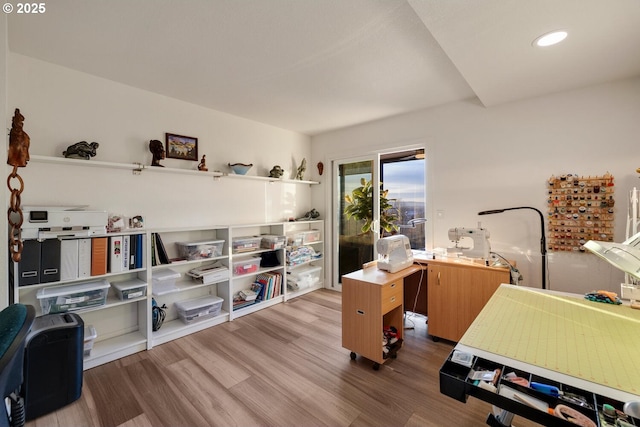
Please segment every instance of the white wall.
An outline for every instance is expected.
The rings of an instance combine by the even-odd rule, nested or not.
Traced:
[[[206,154],[209,171],[229,172],[228,163],[242,162],[255,164],[248,175],[267,176],[272,166],[278,163],[286,170],[286,177],[292,177],[303,158],[310,159],[310,140],[307,136],[222,113],[9,52],[8,59],[9,74],[8,105],[12,108],[19,107],[25,118],[24,128],[31,138],[30,155],[61,157],[67,146],[82,140],[99,142],[100,146],[95,161],[150,164],[152,156],[148,149],[149,139],[163,140],[166,132],[198,137],[198,155]],[[85,167],[65,167],[33,161],[21,173],[25,182],[22,204],[88,205],[93,208],[127,216],[144,214],[148,227],[174,227],[191,225],[238,224],[277,221],[302,215],[310,209],[310,189],[308,185],[275,183],[253,180],[221,179],[215,182],[211,177],[145,172],[135,177],[131,171]],[[198,162],[171,159],[160,162],[167,167],[196,170]]]
[[[581,175],[601,175],[609,171],[615,178],[616,215],[615,241],[624,240],[628,193],[634,186],[640,187],[636,168],[640,166],[639,140],[640,130],[640,78],[626,80],[489,108],[485,108],[475,100],[460,102],[312,137],[312,159],[325,162],[325,171],[330,171],[330,159],[419,143],[426,145],[429,183],[427,236],[430,247],[450,247],[446,231],[452,227],[476,227],[479,221],[490,231],[492,250],[516,261],[524,277],[524,285],[541,287],[540,221],[536,212],[528,210],[513,211],[491,216],[478,216],[477,211],[518,206],[533,206],[547,213],[547,179],[554,175],[573,173]],[[617,292],[624,275],[590,253],[548,253],[549,275],[548,288],[581,293],[596,289],[609,289]],[[324,184],[313,189],[312,204],[324,203],[329,193],[327,176]],[[436,218],[436,211],[443,212],[443,218]]]
[[[8,38],[7,34],[8,30],[7,17],[6,13],[0,16],[0,117],[8,117],[7,100],[7,62],[6,57],[8,50]],[[0,308],[4,308],[8,303],[8,286],[0,286]],[[0,193],[0,204],[3,206],[8,206],[8,188]],[[8,249],[7,245],[0,245],[0,259],[8,259]],[[0,277],[7,278],[7,263],[0,261]],[[4,242],[8,241],[7,227],[0,227],[0,239]],[[8,136],[6,136],[0,145],[6,154],[8,145]],[[9,118],[7,129],[10,128],[11,119]]]

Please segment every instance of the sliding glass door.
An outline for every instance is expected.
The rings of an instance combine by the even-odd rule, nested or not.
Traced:
[[[377,258],[375,246],[380,237],[396,234],[404,234],[410,239],[412,249],[425,250],[426,244],[426,162],[424,149],[419,148],[408,150],[376,154],[370,156],[333,161],[333,199],[332,268],[333,284],[340,284],[342,275],[361,269],[362,265]]]
[[[336,184],[334,201],[335,205],[334,236],[334,255],[333,259],[334,283],[341,283],[342,275],[361,269],[363,263],[374,260],[374,246],[379,234],[378,226],[379,214],[378,201],[379,191],[379,185],[373,185],[378,182],[377,165],[378,159],[370,157],[334,162],[334,175]]]

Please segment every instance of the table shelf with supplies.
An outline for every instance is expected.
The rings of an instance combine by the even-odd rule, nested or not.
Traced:
[[[383,343],[384,329],[393,326],[397,331],[397,339],[401,342],[403,335],[403,281],[405,277],[419,271],[422,267],[412,266],[395,273],[390,273],[371,267],[351,273],[342,276],[342,346],[351,350],[351,358],[355,359],[358,354],[374,362],[373,368],[377,370],[379,366],[394,356],[385,353]]]

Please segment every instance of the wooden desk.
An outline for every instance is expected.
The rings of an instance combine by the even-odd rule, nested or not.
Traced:
[[[503,283],[510,284],[510,271],[506,268],[490,267],[471,261],[455,258],[429,259],[416,256],[414,262],[426,265],[428,273],[427,278],[428,332],[435,340],[441,338],[457,342],[463,335],[498,287]]]
[[[404,278],[416,272],[420,271],[421,267],[415,265],[395,273],[389,273],[380,270],[374,266],[347,274],[342,277],[342,346],[350,350],[352,359],[355,359],[357,353],[373,361],[375,370],[387,360],[383,356],[382,346],[383,328],[387,326],[395,326],[398,331],[398,339],[403,337],[403,284]]]

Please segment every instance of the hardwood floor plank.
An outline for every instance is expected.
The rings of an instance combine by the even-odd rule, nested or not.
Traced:
[[[214,334],[197,334],[186,337],[180,341],[180,347],[189,354],[189,358],[195,362],[206,372],[210,373],[220,384],[227,389],[247,379],[250,375],[245,368],[236,362],[233,356],[217,350],[218,346],[224,346],[224,342],[220,341],[214,332]],[[203,351],[203,349],[210,349],[213,351]]]
[[[254,416],[245,399],[238,399],[228,392],[228,388],[221,384],[214,378],[215,374],[211,374],[202,366],[190,359],[186,359],[168,366],[168,372],[175,389],[180,390],[202,417],[207,421],[207,425],[214,426],[237,426],[260,425],[260,418]]]
[[[89,390],[89,394],[84,401],[93,408],[98,416],[97,421],[98,425],[118,425],[138,416],[142,414],[143,410],[136,399],[130,399],[128,396],[135,392],[129,387],[126,370],[118,360],[117,362],[103,365],[103,369],[86,371],[84,376],[83,395],[86,394],[85,389]]]
[[[148,418],[145,414],[141,414],[141,415],[130,420],[124,423],[119,425],[118,427],[154,427],[150,420]]]
[[[269,426],[298,427],[331,426],[338,427],[415,426],[460,427],[483,426],[491,405],[473,398],[465,404],[439,394],[439,369],[453,347],[453,342],[431,340],[423,317],[411,316],[405,324],[414,328],[404,330],[404,344],[397,357],[380,366],[378,372],[372,369],[372,362],[359,356],[354,360],[350,360],[350,350],[341,347],[341,293],[319,290],[286,302],[133,355],[86,371],[82,396],[74,403],[28,423],[27,427],[58,427],[79,426],[113,427]],[[516,427],[529,427],[537,424],[516,417]]]
[[[125,395],[129,398],[133,398],[142,409],[154,426],[207,426],[208,422],[197,412],[189,400],[185,396],[185,391],[174,385],[167,377],[166,369],[159,366],[151,359],[146,359],[125,368],[126,374],[125,381],[130,384],[132,392]],[[115,425],[101,420],[101,425]],[[101,414],[107,412],[102,409]]]

